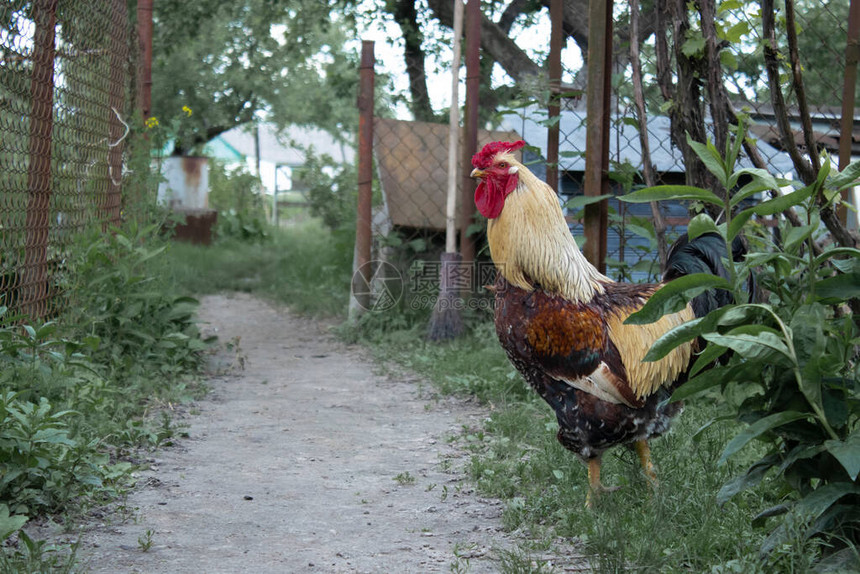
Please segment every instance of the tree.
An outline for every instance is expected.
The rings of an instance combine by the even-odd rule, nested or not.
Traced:
[[[346,140],[352,131],[358,66],[356,57],[345,48],[345,42],[354,36],[355,19],[350,12],[351,1],[345,0],[232,0],[227,2],[208,0],[192,3],[171,0],[156,2],[153,73],[153,113],[162,124],[175,126],[175,154],[187,154],[228,129],[254,121],[262,115],[282,126],[289,124],[316,125]]]

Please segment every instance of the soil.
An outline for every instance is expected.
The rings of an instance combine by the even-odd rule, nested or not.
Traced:
[[[188,437],[155,452],[125,503],[89,525],[79,535],[79,564],[93,573],[254,573],[499,572],[501,555],[525,542],[521,534],[503,531],[501,502],[476,495],[463,474],[469,455],[451,438],[480,423],[486,408],[462,399],[433,397],[419,379],[407,374],[381,373],[359,346],[346,346],[327,333],[324,325],[299,317],[249,295],[205,296],[199,314],[204,331],[218,335],[224,349],[219,353],[209,395],[175,418],[187,427]],[[564,555],[531,554],[546,571],[583,570],[570,546],[565,545]]]

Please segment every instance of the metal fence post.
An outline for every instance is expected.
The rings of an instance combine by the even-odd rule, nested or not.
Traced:
[[[151,116],[152,64],[153,15],[153,0],[138,0],[137,14],[138,20],[138,32],[143,60],[142,65],[142,75],[140,87],[140,103],[144,121]]]
[[[360,66],[360,88],[358,100],[359,116],[358,147],[358,198],[356,228],[356,239],[352,287],[359,280],[363,288],[358,290],[353,287],[350,303],[350,315],[369,307],[370,299],[369,285],[371,277],[370,269],[371,251],[371,216],[373,165],[373,140],[374,74],[374,41],[363,41]]]
[[[125,0],[113,0],[110,36],[110,73],[109,96],[109,117],[108,188],[104,211],[105,226],[119,223],[121,218],[122,198],[121,194],[124,140],[128,134],[121,115],[124,111],[125,91],[125,60],[123,50],[126,40],[125,27],[128,21],[127,4]]]
[[[52,187],[51,158],[52,154],[54,73],[54,62],[56,50],[56,16],[57,0],[38,0],[33,3],[33,18],[35,25],[33,56],[33,67],[30,86],[31,108],[29,137],[28,198],[26,212],[25,262],[21,284],[20,311],[34,319],[44,316],[47,307],[42,302],[46,294],[47,252],[50,223],[50,206]]]

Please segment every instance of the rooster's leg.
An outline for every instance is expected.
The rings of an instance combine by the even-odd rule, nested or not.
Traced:
[[[647,440],[640,440],[635,442],[635,450],[638,455],[644,472],[651,482],[651,483],[656,485],[657,481],[657,477],[651,459],[650,449]]]

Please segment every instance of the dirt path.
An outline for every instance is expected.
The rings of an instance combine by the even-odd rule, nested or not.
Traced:
[[[446,572],[456,569],[474,573],[499,571],[498,550],[512,547],[511,537],[500,530],[501,503],[479,498],[463,484],[462,468],[468,458],[445,438],[480,420],[482,410],[454,399],[428,400],[420,397],[418,382],[377,374],[358,348],[348,348],[325,333],[315,323],[300,319],[247,295],[204,297],[200,313],[204,328],[217,334],[223,343],[239,336],[246,368],[213,379],[211,396],[194,407],[201,412],[187,417],[189,438],[157,452],[152,469],[142,473],[126,505],[132,509],[133,519],[109,518],[81,535],[80,561],[94,573],[139,573]],[[219,358],[228,363],[237,357],[224,355]]]

